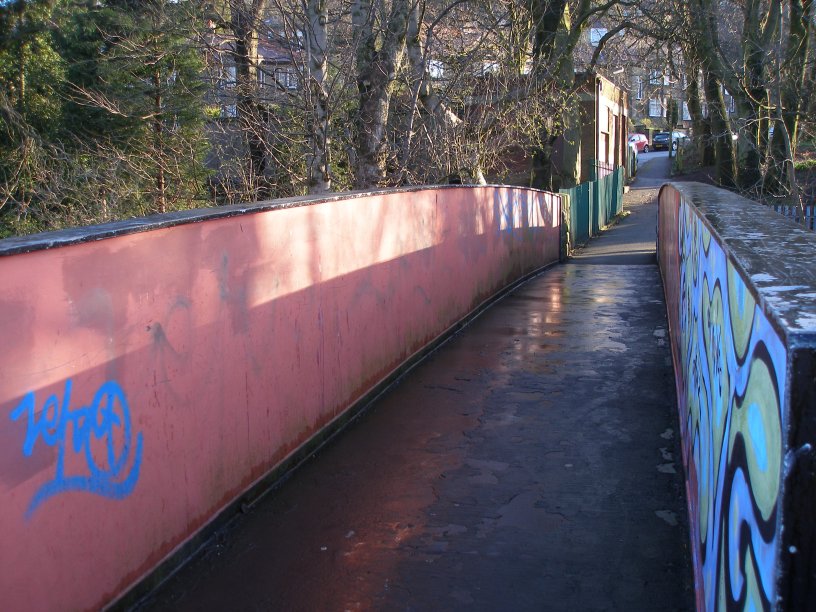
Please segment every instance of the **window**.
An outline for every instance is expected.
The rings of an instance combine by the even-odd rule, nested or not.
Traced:
[[[492,74],[498,73],[499,69],[498,63],[494,61],[483,61],[479,75],[482,76],[486,76]]]
[[[723,101],[725,106],[726,112],[730,114],[736,112],[736,108],[735,101],[734,97],[730,94],[726,88],[721,85],[720,87],[723,97]]]
[[[609,109],[600,108],[598,114],[598,131],[607,133],[611,130],[609,129],[610,124],[609,120],[611,113]]]
[[[276,68],[274,72],[275,80],[279,86],[288,89],[298,89],[298,76],[293,68]]]
[[[235,87],[237,80],[237,73],[235,65],[224,67],[219,77],[219,84],[221,88],[228,89]]]
[[[601,38],[609,31],[605,28],[590,28],[590,43],[593,47],[597,47],[599,45]]]
[[[663,77],[662,73],[658,70],[651,70],[649,77],[649,85],[660,85],[663,81]]]
[[[665,117],[665,110],[660,100],[654,98],[649,100],[649,117]]]
[[[428,64],[428,73],[430,77],[435,79],[439,79],[443,78],[444,74],[444,65],[442,61],[436,60],[430,60]]]
[[[635,78],[635,84],[634,88],[635,92],[635,100],[642,100],[644,96],[644,84],[643,79],[640,75]]]
[[[689,110],[688,103],[684,101],[682,105],[682,120],[685,121],[689,121],[692,119],[691,118]]]

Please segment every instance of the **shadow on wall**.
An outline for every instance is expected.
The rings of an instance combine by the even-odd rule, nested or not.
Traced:
[[[0,258],[0,269],[9,299],[0,299],[0,332],[7,346],[0,364],[0,520],[5,534],[0,585],[10,608],[99,607],[140,579],[218,513],[418,351],[507,284],[559,259],[559,198],[551,194],[504,188],[448,188],[379,194],[266,210]]]

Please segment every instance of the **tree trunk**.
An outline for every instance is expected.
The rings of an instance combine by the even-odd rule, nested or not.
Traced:
[[[17,108],[18,112],[25,117],[26,115],[25,99],[26,95],[26,75],[25,71],[27,58],[26,55],[26,51],[27,43],[21,39],[18,54],[19,54],[18,61],[17,90],[18,88]]]
[[[721,83],[710,69],[704,69],[705,90],[713,139],[715,144],[715,154],[717,177],[718,182],[725,187],[735,187],[736,165],[735,150],[722,91]]]
[[[534,27],[533,38],[533,57],[535,64],[535,69],[540,72],[548,68],[554,52],[558,38],[565,27],[569,30],[569,9],[566,0],[530,0],[529,8],[532,18]]]
[[[813,22],[812,23],[813,0],[790,0],[789,32],[785,57],[781,93],[781,97],[784,120],[790,137],[791,151],[794,155],[797,149],[799,132],[799,122],[805,110],[806,104],[803,94],[806,81],[806,66],[808,61],[813,62],[814,58],[811,53]]]
[[[411,108],[401,154],[401,174],[405,176],[411,155],[411,148],[415,131],[414,127],[416,118],[420,116],[427,132],[439,137],[444,142],[445,134],[449,134],[463,125],[463,121],[451,110],[434,88],[432,80],[427,71],[428,59],[428,49],[422,38],[422,25],[425,9],[425,1],[419,0],[414,2],[409,12],[408,24],[406,36],[406,53],[409,67],[412,96]]]
[[[767,111],[770,100],[767,80],[768,47],[778,26],[776,14],[761,15],[762,4],[756,0],[749,0],[744,4],[743,11],[744,17],[742,47],[743,54],[742,79],[743,87],[728,92],[735,98],[744,124],[741,131],[743,135],[742,144],[743,152],[739,166],[739,184],[743,189],[754,190],[762,183],[762,168],[767,152]],[[772,2],[766,9],[769,11],[779,10]]]
[[[746,74],[746,95],[738,95],[740,92],[729,92],[737,99],[741,117],[744,122],[742,131],[744,136],[743,143],[744,153],[741,157],[738,180],[741,189],[754,190],[762,181],[762,166],[765,155],[764,145],[767,141],[767,137],[762,135],[763,125],[767,135],[767,121],[762,118],[768,114],[764,109],[768,108],[769,98],[768,91],[764,84],[763,52],[756,49],[746,56],[744,66]]]
[[[806,65],[810,58],[811,23],[808,18],[812,11],[813,0],[792,0],[790,6],[788,41],[782,68],[779,72],[778,102],[771,145],[772,162],[767,173],[765,185],[769,192],[779,195],[798,192],[793,169],[793,161],[796,153],[798,142],[800,119],[806,108],[807,102],[803,95],[806,84]]]
[[[406,175],[411,153],[414,134],[414,122],[419,110],[418,105],[421,100],[424,107],[430,85],[426,69],[427,60],[425,47],[422,42],[422,25],[425,8],[425,0],[418,0],[411,6],[406,34],[406,52],[410,69],[410,77],[412,98],[407,127],[400,155],[401,176]],[[432,125],[428,125],[429,129],[432,129]]]
[[[154,90],[154,99],[153,130],[154,134],[153,143],[153,151],[154,161],[157,163],[155,181],[156,192],[154,202],[158,212],[163,213],[167,212],[166,189],[166,181],[164,167],[163,121],[162,110],[161,75],[157,72],[152,75],[152,82]]]
[[[328,0],[308,0],[307,6],[309,67],[309,92],[311,96],[311,115],[309,119],[311,150],[308,161],[308,185],[309,193],[323,193],[331,190],[329,147],[329,122],[328,95],[326,90],[327,56],[327,38],[326,27],[328,19]]]
[[[533,78],[541,81],[550,80],[557,82],[563,91],[570,91],[574,83],[574,74],[572,60],[572,46],[563,44],[569,37],[571,26],[569,7],[566,0],[531,0],[530,7],[534,25],[533,40]],[[562,184],[561,169],[554,168],[553,161],[554,146],[560,134],[555,132],[550,125],[544,124],[539,133],[539,144],[532,150],[531,186],[538,189],[557,190]],[[576,112],[569,119],[571,128],[580,131],[580,121]],[[557,63],[553,61],[556,55],[561,56]],[[555,74],[551,71],[553,66],[557,66]]]
[[[711,129],[710,120],[703,116],[700,94],[697,68],[692,68],[689,73],[693,75],[690,79],[687,90],[687,102],[689,111],[692,121],[692,126],[694,137],[696,143],[701,166],[709,166],[714,165],[715,161],[714,147],[711,135]],[[688,66],[694,66],[690,62]]]
[[[352,19],[357,42],[356,58],[358,97],[358,106],[355,129],[356,158],[354,183],[356,188],[363,189],[378,185],[384,180],[385,164],[383,150],[390,106],[390,97],[395,82],[397,70],[403,59],[409,12],[411,0],[394,0],[388,18],[379,48],[377,48],[377,35],[374,29],[374,19],[370,0],[355,0],[352,9]]]
[[[236,85],[237,95],[236,106],[240,127],[245,137],[248,151],[248,161],[246,181],[250,197],[255,200],[263,199],[268,193],[264,183],[266,172],[266,135],[267,129],[263,110],[258,100],[258,28],[265,0],[230,0],[231,14],[230,26],[235,39],[233,55],[236,71]]]

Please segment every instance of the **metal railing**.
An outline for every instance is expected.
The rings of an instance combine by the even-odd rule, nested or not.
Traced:
[[[590,180],[596,180],[601,179],[613,173],[616,169],[613,163],[603,162],[596,160],[591,160],[589,166],[590,176]]]
[[[597,164],[599,178],[588,181],[568,189],[561,189],[560,193],[568,196],[569,214],[567,218],[570,246],[585,243],[589,238],[598,234],[610,223],[612,219],[622,212],[622,206],[624,186],[624,167],[613,168],[606,164]]]
[[[783,216],[790,219],[812,231],[816,230],[816,205],[810,205],[804,206],[804,224],[802,224],[801,216],[801,212],[798,206],[794,205],[773,204],[772,207],[774,211]]]

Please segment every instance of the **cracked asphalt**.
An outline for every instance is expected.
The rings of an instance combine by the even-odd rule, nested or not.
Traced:
[[[631,214],[565,264],[548,269],[493,306],[406,376],[366,414],[283,485],[251,508],[138,608],[146,610],[690,610],[694,607],[681,457],[677,437],[675,393],[661,283],[654,258],[657,183],[668,169],[660,156],[641,167],[642,186],[629,191],[624,204]]]

